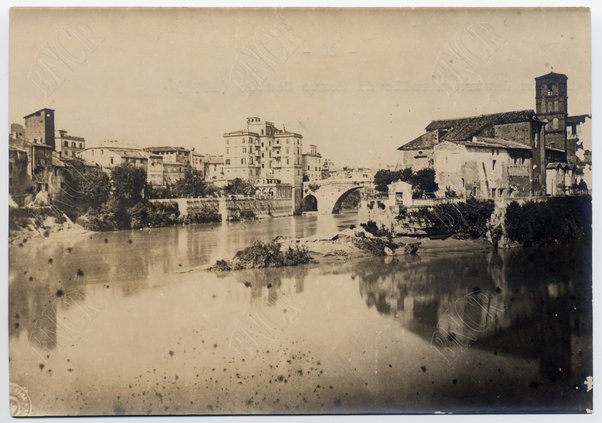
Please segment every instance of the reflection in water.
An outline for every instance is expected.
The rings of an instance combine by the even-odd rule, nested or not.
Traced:
[[[591,337],[591,279],[582,270],[588,268],[587,252],[581,249],[559,252],[552,249],[536,251],[492,251],[485,256],[481,253],[429,259],[411,258],[388,265],[374,261],[357,262],[352,271],[359,278],[360,293],[368,308],[375,308],[379,313],[388,315],[447,355],[448,360],[455,358],[467,347],[478,348],[530,358],[538,359],[542,376],[552,381],[563,379],[574,381],[572,387],[580,384],[591,372],[591,362],[584,366],[581,358],[584,352],[578,339]],[[554,266],[550,266],[549,256],[554,258]]]
[[[583,382],[591,373],[591,263],[589,245],[534,250],[425,253],[414,256],[358,259],[335,263],[215,274],[196,269],[228,256],[257,239],[268,240],[278,236],[307,236],[330,233],[356,222],[353,215],[275,219],[244,224],[230,223],[97,234],[78,240],[32,243],[10,249],[9,302],[11,381],[28,387],[38,409],[59,414],[112,414],[119,410],[134,414],[159,413],[352,412],[372,411],[395,412],[470,411],[468,398],[484,410],[554,410],[583,411],[591,405],[591,394],[585,391]]]

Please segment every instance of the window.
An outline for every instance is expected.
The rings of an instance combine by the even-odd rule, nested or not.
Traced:
[[[72,142],[72,148],[76,148],[76,143],[74,142]]]
[[[261,135],[264,135],[264,129],[261,129]]]
[[[229,145],[229,139],[227,139],[226,142],[227,145]]]
[[[548,84],[547,87],[547,94],[548,96],[552,96],[553,94],[553,86],[552,84]]]
[[[495,170],[496,160],[493,160],[492,163],[492,170]]]
[[[553,129],[558,129],[558,125],[559,123],[558,118],[554,118],[552,122],[552,125]]]
[[[556,101],[554,101],[554,111],[558,112],[559,110],[559,103],[556,99]]]
[[[243,164],[245,164],[245,159],[243,158],[241,158],[241,164],[245,165]]]
[[[243,153],[246,153],[247,151],[245,147],[243,147]]]
[[[68,141],[64,141],[64,146],[67,147],[68,147]]]

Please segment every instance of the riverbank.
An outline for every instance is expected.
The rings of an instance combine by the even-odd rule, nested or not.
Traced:
[[[14,208],[9,210],[9,227],[8,238],[9,244],[21,246],[32,240],[54,240],[58,241],[82,236],[91,232],[80,225],[70,220],[67,216],[53,208],[49,207],[43,207],[41,208],[24,208],[20,209]]]

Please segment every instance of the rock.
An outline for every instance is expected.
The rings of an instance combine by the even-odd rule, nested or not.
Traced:
[[[384,252],[386,256],[392,256],[394,255],[394,251],[390,248],[388,247],[384,247]]]

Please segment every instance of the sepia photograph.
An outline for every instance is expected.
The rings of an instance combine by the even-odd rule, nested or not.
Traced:
[[[10,414],[15,417],[399,414],[585,414],[593,412],[592,193],[592,34],[589,8],[370,8],[12,7],[8,15],[8,156],[7,241],[8,375]]]

